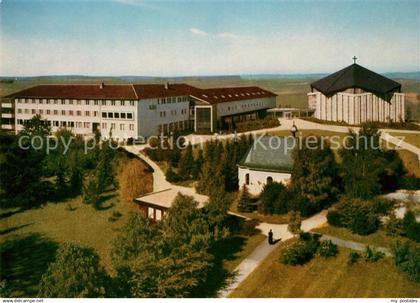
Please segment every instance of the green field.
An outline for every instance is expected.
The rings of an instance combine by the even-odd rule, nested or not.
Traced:
[[[367,262],[362,260],[351,266],[347,264],[349,249],[339,248],[339,256],[326,259],[318,255],[308,263],[301,266],[295,266],[285,265],[280,262],[281,251],[285,244],[282,244],[274,250],[246,280],[232,293],[230,297],[247,298],[347,298],[396,297],[405,298],[410,297],[415,298],[420,297],[420,289],[418,284],[409,280],[405,274],[399,271],[393,263],[392,258],[386,258],[376,262]]]
[[[61,203],[49,203],[37,209],[24,210],[12,209],[3,210],[0,215],[1,233],[0,247],[2,262],[2,279],[6,279],[8,285],[13,291],[12,296],[35,296],[37,292],[37,285],[41,276],[46,270],[49,264],[54,258],[56,250],[60,244],[68,241],[84,244],[96,249],[108,271],[111,267],[110,250],[112,242],[118,233],[119,229],[126,220],[129,212],[135,210],[132,205],[118,202],[113,193],[109,193],[110,199],[103,204],[104,210],[95,210],[91,205],[83,204],[80,197]],[[122,217],[115,222],[108,221],[114,210],[121,213]],[[71,205],[73,210],[69,210],[68,205]]]
[[[398,241],[405,241],[408,239],[405,237],[398,236],[394,237],[388,236],[385,231],[381,230],[376,231],[376,232],[369,235],[359,235],[354,233],[350,230],[346,228],[337,227],[326,224],[327,225],[314,229],[313,231],[324,234],[355,242],[364,243],[362,244],[377,246],[381,247],[390,248]]]
[[[408,143],[420,148],[420,132],[416,133],[405,133],[393,132],[389,132],[390,135],[395,136],[407,142]]]

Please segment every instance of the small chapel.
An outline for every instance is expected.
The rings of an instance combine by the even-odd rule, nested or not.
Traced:
[[[314,110],[314,117],[321,120],[343,122],[353,125],[357,125],[369,121],[390,123],[393,122],[405,122],[405,96],[401,91],[401,84],[397,82],[372,71],[356,63],[356,57],[353,57],[354,63],[347,67],[321,79],[311,84],[311,91],[308,95],[308,105],[310,109]]]

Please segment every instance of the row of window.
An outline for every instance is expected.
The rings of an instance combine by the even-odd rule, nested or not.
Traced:
[[[43,114],[49,115],[53,115],[84,116],[90,117],[91,116],[96,117],[100,116],[98,111],[83,111],[79,110],[75,111],[71,110],[54,110],[46,109],[48,110],[38,109],[22,109],[20,108],[17,110],[19,114],[30,114],[37,115],[35,114],[45,115]],[[106,112],[102,112],[102,118],[119,119],[124,119],[133,120],[133,113]]]
[[[158,127],[159,133],[167,133],[176,131],[180,130],[184,130],[189,128],[189,120],[184,120],[186,121],[179,121],[166,124],[160,124]]]
[[[92,123],[91,122],[69,121],[46,121],[47,125],[57,127],[83,128],[90,129],[92,125]],[[132,123],[128,124],[120,123],[102,123],[100,128],[104,129],[117,130],[117,126],[120,131],[131,130],[129,131],[134,131],[134,124]],[[23,119],[18,119],[17,122],[18,125],[22,125],[29,120]]]
[[[55,110],[45,109],[47,110],[41,109],[22,109],[21,108],[17,109],[17,113],[32,114],[34,115],[37,114],[44,115],[42,114],[51,115],[59,115],[80,116],[91,116],[96,117],[100,114],[99,113],[98,111],[83,111],[79,110],[75,111],[71,110]]]
[[[29,103],[36,104],[52,104],[59,105],[57,104],[66,105],[92,105],[115,106],[135,106],[135,100],[91,100],[69,99],[33,99],[21,98],[16,100],[18,103],[22,103],[29,104]]]
[[[243,93],[227,94],[227,97],[232,98],[233,96],[237,97],[242,96],[242,97],[249,96],[254,96],[259,95],[257,96],[264,95],[265,95],[265,92],[263,91],[259,92]],[[210,97],[208,95],[204,94],[202,94],[202,97],[206,98]],[[215,95],[211,96],[215,99],[218,99],[219,97],[219,96]],[[222,94],[220,97],[221,98],[226,98],[226,96]]]
[[[102,112],[102,118],[113,119],[127,119],[132,120],[133,118],[133,113],[129,113],[111,112]]]
[[[108,129],[108,124],[110,130],[116,130],[118,124],[118,128],[120,131],[131,130],[129,131],[134,131],[134,124],[130,123],[129,125],[128,123],[128,130],[126,126],[126,124],[122,123],[106,123],[104,121],[101,125],[101,128],[104,129]]]
[[[187,96],[182,96],[184,97],[173,97],[159,98],[158,100],[158,104],[167,104],[181,102],[185,102],[189,100]]]
[[[166,111],[161,111],[160,113],[160,117],[166,117]],[[187,109],[181,109],[181,115],[183,115],[187,114]],[[172,115],[177,115],[178,111],[177,113],[177,110],[171,110],[170,113]]]
[[[259,107],[263,106],[263,102],[255,102],[253,103],[241,104],[241,108],[244,109],[254,107]],[[228,106],[227,108],[225,107],[221,107],[221,111],[223,112],[225,111],[238,110],[238,105],[234,105],[236,106]]]

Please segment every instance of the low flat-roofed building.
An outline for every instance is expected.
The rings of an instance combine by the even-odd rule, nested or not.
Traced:
[[[135,201],[138,205],[143,214],[153,220],[158,221],[162,220],[168,210],[172,205],[179,193],[180,194],[190,196],[198,203],[198,208],[201,208],[205,206],[209,199],[207,196],[196,193],[195,188],[178,187],[174,187],[164,190],[150,193],[135,199]]]
[[[293,161],[292,152],[297,143],[297,139],[290,137],[266,136],[257,141],[256,139],[238,166],[239,187],[246,186],[251,194],[256,195],[260,194],[266,184],[273,182],[277,182],[286,184],[290,181],[293,167]]]
[[[194,131],[202,133],[209,133],[219,129],[235,130],[235,123],[261,118],[266,115],[266,110],[276,106],[276,94],[255,86],[249,87],[232,87],[222,88],[198,89],[190,95],[195,100]]]
[[[267,110],[267,114],[268,113],[274,116],[272,117],[291,119],[297,117],[308,117],[314,114],[314,109],[308,109],[310,108],[305,109],[297,108],[282,107],[278,107],[276,108],[272,108]]]

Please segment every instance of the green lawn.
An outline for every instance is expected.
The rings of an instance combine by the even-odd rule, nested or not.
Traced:
[[[396,241],[405,241],[408,239],[400,236],[393,237],[386,235],[386,232],[382,230],[379,230],[369,235],[364,236],[352,233],[352,231],[346,228],[331,226],[325,223],[325,226],[317,228],[312,231],[332,236],[351,241],[358,242],[369,245],[378,246],[388,248],[392,248],[392,247]]]
[[[420,285],[409,280],[405,274],[399,271],[393,263],[392,258],[386,258],[374,263],[361,260],[353,266],[347,265],[348,255],[350,250],[341,248],[337,257],[327,259],[317,256],[308,263],[302,266],[295,266],[285,265],[280,262],[280,254],[285,244],[282,244],[272,252],[250,276],[232,293],[230,297],[251,298],[271,297],[282,298],[300,298],[304,297],[313,298],[317,297],[324,298],[356,298],[379,297],[410,297],[415,298],[420,297]]]
[[[417,133],[405,133],[393,132],[389,132],[390,135],[401,139],[408,143],[420,148],[420,131]]]
[[[83,204],[80,197],[61,203],[49,203],[39,208],[22,211],[9,209],[3,210],[0,216],[1,230],[0,248],[2,261],[2,278],[7,280],[8,285],[12,290],[12,296],[35,296],[37,292],[37,286],[40,278],[54,258],[56,250],[60,244],[69,241],[84,244],[96,249],[105,267],[109,270],[111,261],[109,254],[112,242],[121,226],[125,221],[130,211],[135,210],[132,206],[125,203],[120,203],[114,193],[109,193],[109,199],[103,204],[104,210],[96,210],[90,205]],[[108,219],[114,211],[120,212],[123,216],[115,222],[110,222]],[[70,203],[73,210],[67,209]]]

